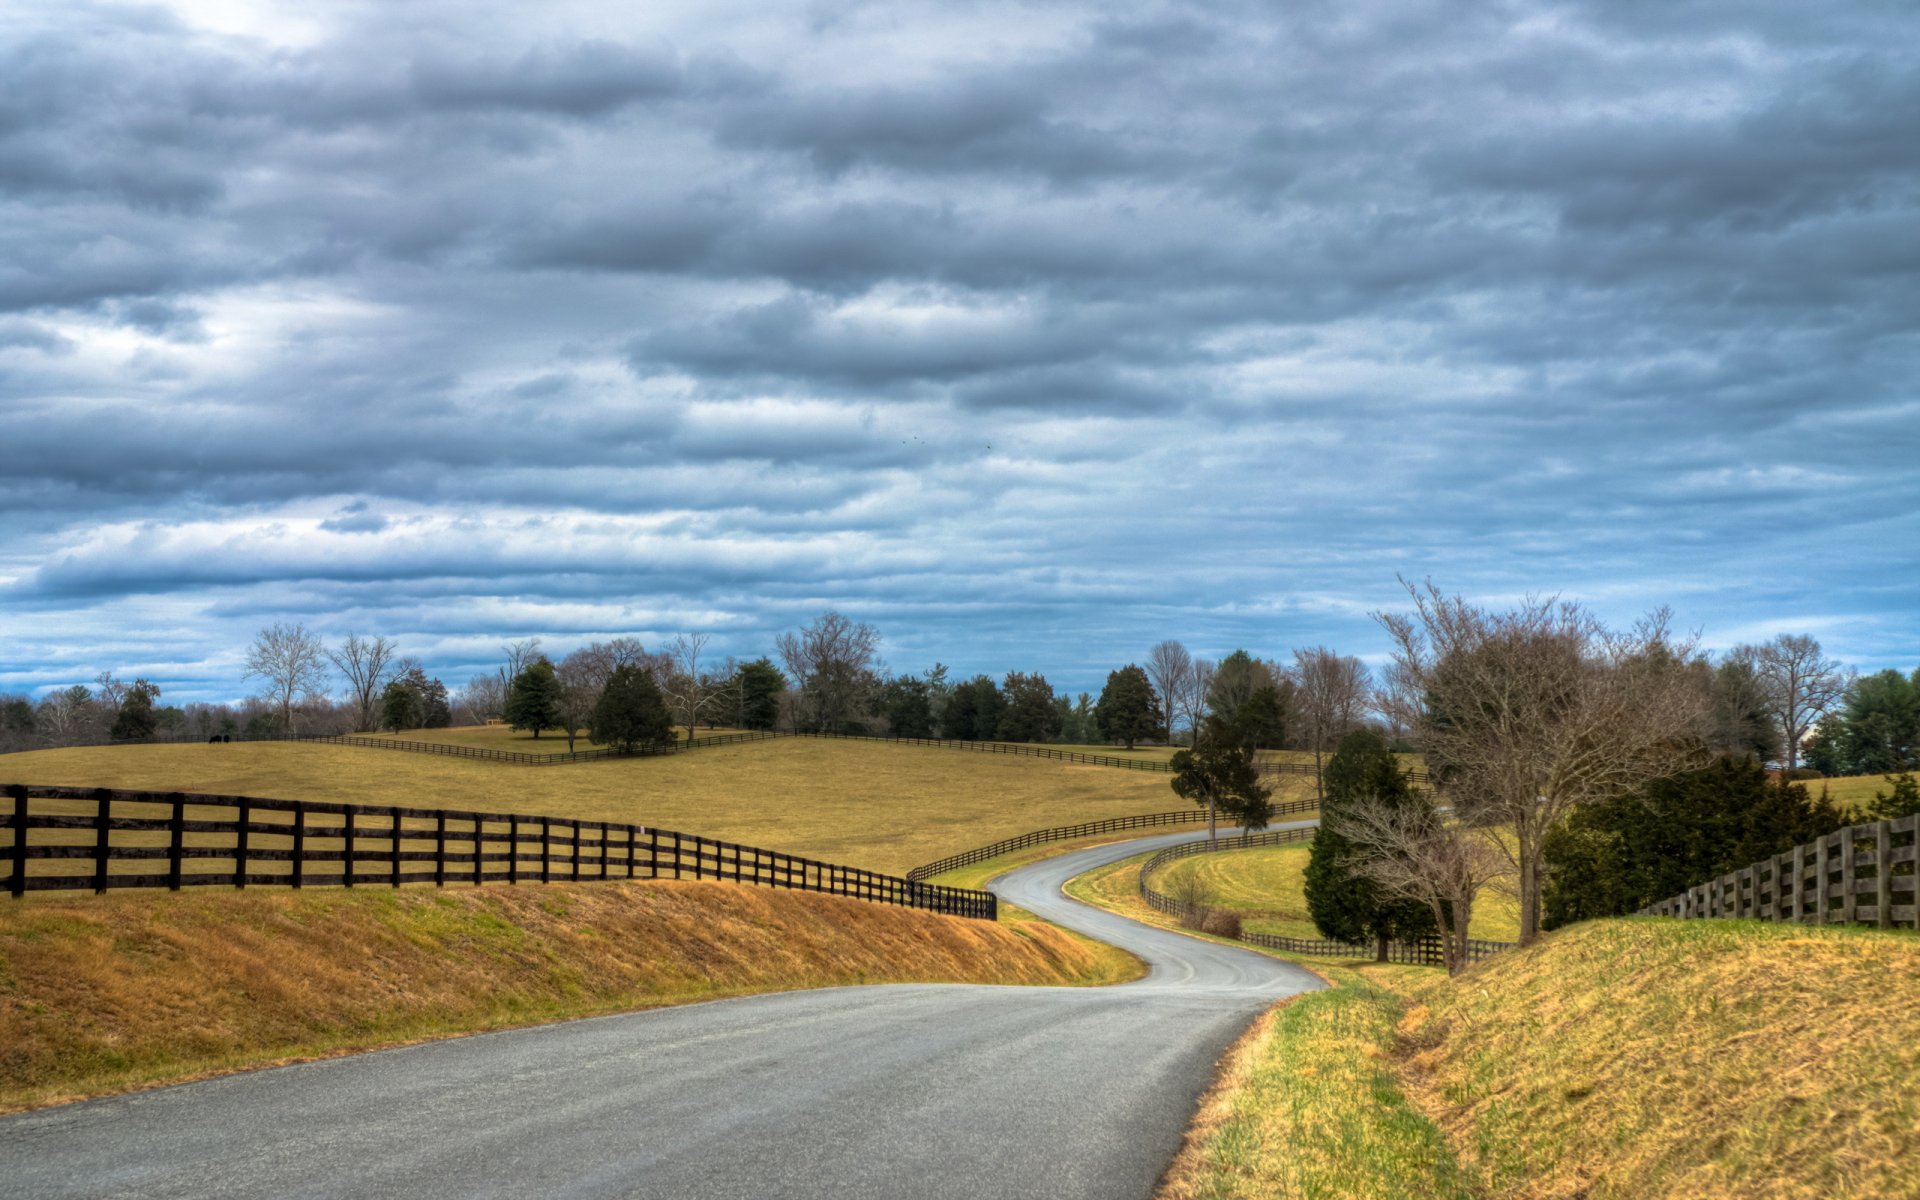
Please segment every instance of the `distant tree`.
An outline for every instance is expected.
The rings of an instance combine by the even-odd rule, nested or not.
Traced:
[[[68,744],[81,739],[93,731],[96,713],[91,690],[83,685],[76,684],[50,693],[42,699],[36,713],[37,722],[48,739],[57,745]]]
[[[1217,840],[1217,819],[1222,813],[1238,825],[1250,830],[1265,828],[1271,818],[1270,790],[1260,780],[1250,748],[1242,744],[1230,724],[1209,716],[1196,736],[1193,748],[1177,751],[1172,758],[1173,778],[1170,785],[1178,795],[1207,809],[1209,816],[1209,838]]]
[[[289,734],[294,731],[295,700],[306,693],[318,690],[325,682],[324,665],[327,658],[321,642],[301,624],[276,624],[260,631],[248,653],[243,678],[260,677],[267,687],[267,698],[278,710],[281,729]]]
[[[1546,838],[1543,927],[1550,929],[1580,920],[1621,915],[1812,840],[1844,826],[1846,818],[1824,797],[1813,799],[1803,785],[1773,782],[1757,757],[1723,756],[1705,766],[1577,809]]]
[[[1193,657],[1180,641],[1169,639],[1155,645],[1149,652],[1144,670],[1158,694],[1159,706],[1165,726],[1165,740],[1170,746],[1173,742],[1173,720],[1185,697],[1192,691],[1195,673]],[[1137,738],[1128,738],[1130,746]]]
[[[347,682],[349,703],[355,712],[355,731],[370,731],[382,719],[383,689],[392,675],[397,648],[395,643],[382,635],[364,639],[350,633],[337,648],[326,650],[326,655]]]
[[[514,729],[530,729],[537,740],[544,728],[558,728],[559,686],[553,664],[544,657],[537,657],[513,679],[509,688],[504,715]]]
[[[787,680],[769,658],[763,658],[739,666],[735,693],[738,706],[736,721],[741,728],[752,730],[771,730],[775,728],[780,714],[780,698],[786,687]]]
[[[1910,677],[1890,669],[1856,679],[1848,689],[1838,725],[1841,760],[1848,774],[1888,774],[1920,767],[1920,670]]]
[[[505,644],[501,649],[505,664],[502,670],[501,677],[507,686],[537,659],[543,657],[540,652],[541,638],[535,637]]]
[[[1845,694],[1850,676],[1837,660],[1826,658],[1817,639],[1804,635],[1782,634],[1763,644],[1738,646],[1729,658],[1749,665],[1762,691],[1782,744],[1785,768],[1790,772],[1798,766],[1801,743],[1818,720]]]
[[[615,670],[602,691],[593,714],[591,735],[594,741],[624,753],[668,747],[674,744],[673,720],[662,694],[649,675],[634,665],[622,665]]]
[[[918,676],[900,675],[889,681],[880,693],[877,714],[886,720],[889,733],[896,737],[921,738],[934,736],[934,730],[929,683]]]
[[[1428,805],[1413,789],[1385,741],[1369,731],[1355,731],[1341,740],[1324,771],[1326,794],[1304,876],[1304,893],[1309,912],[1322,937],[1348,942],[1375,941],[1378,961],[1386,962],[1389,942],[1432,934],[1437,929],[1433,912],[1422,900],[1387,892],[1366,868],[1370,854],[1346,836],[1344,822],[1350,809],[1358,803],[1374,803],[1399,808]]]
[[[422,696],[417,686],[408,679],[393,679],[384,686],[381,699],[381,727],[389,731],[395,732],[422,727],[424,708]]]
[[[1054,703],[1055,711],[1060,723],[1060,731],[1056,736],[1059,741],[1074,744],[1089,744],[1100,740],[1101,735],[1094,714],[1093,699],[1089,693],[1082,692],[1075,698],[1070,698],[1064,694],[1057,696]]]
[[[588,649],[578,649],[554,666],[557,689],[554,709],[555,725],[566,734],[569,754],[575,752],[577,734],[590,726],[604,685],[596,656]]]
[[[998,735],[1001,718],[1005,708],[1005,701],[992,678],[983,674],[953,687],[943,722],[942,737],[966,740],[994,740]]]
[[[497,671],[472,677],[460,692],[457,704],[469,723],[482,724],[491,719],[504,717],[506,686],[502,677]]]
[[[1317,795],[1324,799],[1323,755],[1363,721],[1371,683],[1367,669],[1357,658],[1340,656],[1325,646],[1294,651],[1295,727],[1305,747],[1314,753]]]
[[[1062,726],[1061,715],[1055,710],[1053,689],[1043,675],[1011,672],[1004,677],[1001,693],[1005,706],[999,720],[997,734],[999,740],[1014,742],[1047,742],[1058,736]]]
[[[872,626],[850,620],[836,611],[828,611],[797,633],[782,633],[776,640],[776,648],[800,692],[809,726],[820,732],[846,732],[855,729],[859,714],[869,709],[868,698],[880,686],[877,678],[879,634]]]
[[[29,737],[36,731],[36,721],[32,704],[25,696],[11,695],[0,701],[0,735],[18,739]]]
[[[1094,711],[1095,720],[1103,741],[1124,743],[1130,752],[1140,739],[1152,737],[1162,731],[1164,719],[1154,685],[1147,672],[1137,665],[1130,665],[1110,673]]]
[[[1487,828],[1470,828],[1426,803],[1402,804],[1360,798],[1345,804],[1334,819],[1339,834],[1361,852],[1363,869],[1384,894],[1423,903],[1439,931],[1446,968],[1450,975],[1460,973],[1469,962],[1468,945],[1471,917],[1481,890],[1512,870]]]
[[[937,662],[926,672],[924,677],[927,684],[931,726],[936,731],[941,728],[947,703],[951,695],[953,684],[949,677],[951,671],[945,664]]]
[[[161,693],[161,688],[140,677],[124,691],[110,734],[114,740],[145,740],[153,738],[157,731],[157,721],[153,702]]]
[[[711,637],[707,634],[678,634],[672,641],[667,652],[671,668],[657,680],[672,713],[687,728],[687,744],[693,744],[700,721],[711,719],[726,698],[730,673],[722,674],[712,670],[711,658],[703,668],[702,657]]]
[[[1269,664],[1252,656],[1245,649],[1237,649],[1215,664],[1205,699],[1207,712],[1231,723],[1238,723],[1241,709],[1258,691],[1275,687],[1277,680]]]
[[[1700,661],[1696,668],[1708,672],[1706,687],[1711,700],[1711,723],[1708,733],[1708,747],[1713,753],[1755,757],[1764,762],[1779,758],[1781,742],[1770,713],[1766,694],[1749,660],[1727,659],[1715,667]]]

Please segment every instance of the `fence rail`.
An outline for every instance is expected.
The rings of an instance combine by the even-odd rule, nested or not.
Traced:
[[[1838,923],[1920,928],[1920,890],[1916,889],[1916,854],[1920,847],[1920,813],[1899,818],[1849,827],[1719,877],[1639,910],[1636,915],[1743,918],[1818,924]]]
[[[1192,855],[1248,849],[1312,839],[1315,829],[1292,829],[1243,834],[1212,841],[1186,842],[1163,850],[1143,862],[1139,877],[1139,893],[1146,904],[1185,923],[1195,923],[1204,918],[1210,906],[1169,896],[1151,887],[1151,872],[1167,863]],[[1305,955],[1339,957],[1375,957],[1375,945],[1251,932],[1241,934],[1238,940],[1266,948]],[[1447,965],[1440,937],[1431,935],[1418,939],[1387,942],[1388,961],[1431,966]],[[1466,939],[1467,962],[1476,962],[1513,947],[1512,943]]]
[[[1035,845],[1058,841],[1074,840],[1106,833],[1161,826],[1193,824],[1207,820],[1206,810],[1192,808],[1176,811],[1111,818],[1069,826],[1040,829],[963,852],[912,868],[906,878],[918,880],[929,878],[951,870],[991,860],[1006,854]],[[1275,815],[1296,814],[1317,810],[1318,801],[1293,801],[1273,806]]]
[[[3,886],[16,898],[29,891],[218,886],[473,885],[623,879],[703,879],[818,892],[984,920],[995,919],[998,904],[992,893],[936,885],[669,830],[552,817],[226,796],[14,784],[0,787],[6,800]]]

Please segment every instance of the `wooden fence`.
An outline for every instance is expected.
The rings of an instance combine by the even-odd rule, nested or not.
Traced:
[[[5,842],[0,851],[9,871],[0,881],[15,898],[29,891],[234,886],[470,885],[622,879],[703,879],[818,892],[984,920],[995,919],[998,904],[992,893],[941,886],[658,828],[550,817],[145,791],[6,785]]]
[[[1205,809],[1192,808],[1184,810],[1105,819],[1076,825],[1036,830],[912,868],[906,878],[918,880],[929,878],[957,868],[987,861],[1030,846],[1058,841],[1074,840],[1108,833],[1160,826],[1187,825],[1205,821],[1208,815]],[[1294,814],[1318,810],[1318,801],[1305,800],[1274,805],[1274,815]]]
[[[1920,844],[1920,813],[1891,820],[1852,826],[1727,874],[1639,910],[1638,915],[1743,918],[1820,924],[1835,923],[1868,924],[1883,928],[1920,928],[1920,894],[1916,893],[1916,846]]]
[[[1169,896],[1151,887],[1151,873],[1164,864],[1192,855],[1239,850],[1311,840],[1316,829],[1291,829],[1237,835],[1221,839],[1186,842],[1161,851],[1142,864],[1138,887],[1144,903],[1185,923],[1197,924],[1205,917],[1210,906]],[[1239,940],[1266,948],[1314,956],[1375,958],[1378,948],[1372,944],[1301,938],[1255,932],[1241,933]],[[1447,965],[1441,940],[1436,934],[1416,939],[1388,942],[1388,961],[1433,966]],[[1466,943],[1467,960],[1474,963],[1513,947],[1512,943],[1468,939]]]

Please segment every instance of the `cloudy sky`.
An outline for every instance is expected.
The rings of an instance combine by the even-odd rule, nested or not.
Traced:
[[[1920,661],[1920,8],[1879,2],[983,3],[216,2],[143,5],[29,0],[0,7],[0,691],[37,691],[109,669],[158,679],[173,700],[240,696],[243,648],[263,623],[298,619],[326,637],[385,632],[456,685],[522,635],[560,651],[600,636],[710,631],[719,650],[750,656],[830,605],[878,626],[893,668],[1041,669],[1061,688],[1084,689],[1169,635],[1204,653],[1324,644],[1369,656],[1384,648],[1369,613],[1397,603],[1400,574],[1493,602],[1536,591],[1582,598],[1619,622],[1662,603],[1715,646],[1802,630],[1862,668]]]

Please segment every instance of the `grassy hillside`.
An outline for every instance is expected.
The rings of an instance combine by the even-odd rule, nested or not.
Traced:
[[[708,883],[668,882],[481,889],[462,891],[126,894],[0,905],[0,1112],[205,1074],[427,1038],[760,991],[877,982],[938,981],[1044,984],[1105,983],[1137,974],[1134,959],[1037,921],[968,921],[833,897]]]
[[[37,751],[0,757],[0,782],[159,789],[551,815],[656,825],[894,873],[941,856],[1037,828],[1185,807],[1162,775],[1030,759],[877,743],[783,739],[667,757],[527,767],[344,746],[288,743],[158,745]],[[1282,796],[1304,795],[1311,781],[1290,778]]]
[[[1304,898],[1303,875],[1309,856],[1309,843],[1302,843],[1194,856],[1177,861],[1156,872],[1156,890],[1171,894],[1183,880],[1197,880],[1205,903],[1239,912],[1246,931],[1312,939],[1321,936],[1313,924]],[[1471,924],[1472,937],[1509,942],[1518,938],[1518,904],[1513,896],[1489,889],[1479,898]]]
[[[1459,980],[1420,986],[1401,1028],[1408,1057],[1403,1075],[1489,1197],[1661,1200],[1701,1197],[1913,1197],[1920,1146],[1920,936],[1751,922],[1642,920],[1590,922],[1559,932],[1526,951],[1498,957]]]

